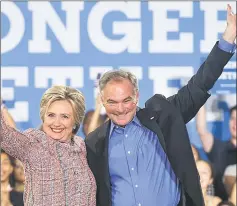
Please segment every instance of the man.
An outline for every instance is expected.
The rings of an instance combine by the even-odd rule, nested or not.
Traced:
[[[228,195],[225,189],[223,182],[223,177],[225,169],[230,165],[236,165],[236,157],[237,153],[236,146],[236,116],[237,106],[232,107],[230,110],[229,128],[231,137],[229,141],[222,141],[214,137],[212,133],[208,131],[206,124],[206,111],[204,105],[197,114],[196,125],[197,123],[197,130],[199,135],[202,142],[204,151],[206,152],[209,159],[213,164],[215,172],[214,187],[215,185],[215,194],[225,200],[228,200]]]
[[[236,16],[232,14],[230,6],[228,6],[227,13],[227,26],[221,41],[215,45],[212,51],[205,62],[185,87],[181,88],[177,94],[167,98],[161,95],[155,95],[147,101],[144,109],[137,108],[137,104],[139,95],[137,81],[133,74],[120,70],[111,71],[104,74],[101,78],[99,84],[101,99],[110,120],[105,123],[90,134],[86,139],[88,163],[96,179],[97,185],[97,206],[170,206],[176,205],[199,206],[204,205],[199,179],[192,152],[185,124],[191,120],[206,101],[210,95],[208,92],[213,86],[215,82],[221,74],[224,67],[233,54],[228,47],[232,47],[236,36]]]

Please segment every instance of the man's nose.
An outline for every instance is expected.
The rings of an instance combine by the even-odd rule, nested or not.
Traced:
[[[123,103],[118,103],[117,110],[119,113],[123,113],[125,108],[124,107]]]

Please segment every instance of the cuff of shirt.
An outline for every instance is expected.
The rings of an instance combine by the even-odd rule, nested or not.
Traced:
[[[221,38],[218,45],[219,48],[226,52],[233,53],[235,52],[236,48],[236,44],[234,43],[232,44],[226,41],[222,38]]]

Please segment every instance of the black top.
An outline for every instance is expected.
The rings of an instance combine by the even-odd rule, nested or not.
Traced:
[[[212,148],[208,155],[209,160],[212,162],[214,170],[215,179],[214,183],[215,189],[215,194],[225,200],[228,198],[227,193],[226,193],[222,179],[225,170],[227,166],[232,165],[237,163],[236,161],[237,161],[236,157],[237,153],[236,147],[229,141],[222,141],[216,138],[214,138],[214,143]]]
[[[16,190],[12,190],[10,193],[10,200],[13,205],[14,206],[24,206],[23,199],[23,193],[15,191]]]

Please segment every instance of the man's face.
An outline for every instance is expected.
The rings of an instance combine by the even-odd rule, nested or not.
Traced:
[[[104,105],[106,112],[109,118],[116,124],[120,126],[124,126],[130,122],[133,118],[135,116],[138,98],[139,95],[138,92],[134,92],[134,87],[130,81],[126,79],[119,81],[110,80],[107,84],[103,90],[101,95],[103,105]]]
[[[236,138],[236,112],[237,110],[233,110],[231,113],[231,114],[229,122],[229,127],[232,138]]]

